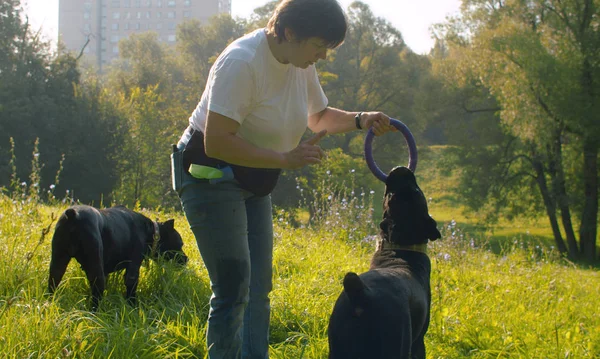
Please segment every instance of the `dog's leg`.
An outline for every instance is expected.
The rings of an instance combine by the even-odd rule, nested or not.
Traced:
[[[139,277],[140,267],[141,264],[131,262],[127,267],[125,272],[124,279],[126,287],[126,299],[130,305],[135,305],[137,301],[136,298],[136,294]]]
[[[67,253],[60,253],[53,251],[51,260],[50,264],[48,284],[48,292],[53,293],[61,281],[68,266],[68,264],[71,258]]]
[[[86,274],[91,290],[92,301],[91,306],[92,311],[96,311],[105,289],[106,277],[104,270],[103,257],[102,248],[88,248],[76,256],[77,261],[81,264],[82,268]]]
[[[393,327],[388,328],[384,331],[379,331],[381,347],[381,354],[380,358],[393,358],[412,359],[413,357],[411,352],[413,341],[413,337],[411,316],[408,308],[405,307],[395,314],[388,316],[388,321],[395,324]]]
[[[91,268],[86,271],[87,278],[89,282],[91,288],[92,298],[92,306],[91,304],[92,311],[96,311],[98,309],[99,303],[102,298],[105,288],[105,283],[106,281],[104,272],[102,266],[99,268]]]
[[[413,343],[412,348],[411,355],[411,359],[425,359],[426,357],[426,351],[424,341],[424,334],[423,334]]]
[[[428,313],[425,321],[425,325],[414,341],[412,346],[411,359],[426,359],[426,350],[424,342],[424,338],[429,326],[430,318],[430,314]]]

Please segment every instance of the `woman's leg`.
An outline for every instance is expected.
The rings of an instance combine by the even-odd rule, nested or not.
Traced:
[[[210,309],[208,321],[207,340],[209,359],[241,359],[242,341],[242,330],[244,311],[249,299],[250,273],[250,252],[248,244],[248,233],[245,198],[248,192],[241,190],[235,180],[212,185],[205,182],[192,182],[185,185],[181,193],[181,200],[186,217],[194,234],[203,260],[209,274],[213,294],[210,300]]]
[[[264,197],[251,196],[246,201],[246,210],[248,221],[248,240],[251,263],[251,269],[249,302],[245,312],[244,321],[242,358],[247,359],[268,359],[269,339],[270,305],[269,294],[272,289],[272,265],[273,243],[273,228],[271,198],[269,195]]]

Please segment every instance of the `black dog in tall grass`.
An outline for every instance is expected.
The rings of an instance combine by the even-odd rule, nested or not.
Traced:
[[[125,268],[126,298],[131,304],[135,303],[137,287],[141,265],[144,258],[149,257],[156,260],[159,256],[182,265],[189,260],[182,250],[183,242],[181,237],[174,227],[174,220],[158,223],[141,214],[120,206],[104,209],[97,209],[83,204],[67,209],[58,220],[52,240],[52,254],[49,272],[48,287],[49,292],[53,293],[61,280],[71,259],[75,257],[85,272],[91,288],[92,300],[92,310],[96,310],[105,289],[107,275]]]
[[[383,205],[383,220],[380,224],[381,232],[381,240],[371,262],[370,270],[360,275],[351,272],[347,273],[343,281],[344,290],[339,297],[331,314],[328,331],[329,339],[330,359],[410,359],[425,358],[424,337],[429,325],[431,296],[430,287],[431,263],[425,251],[429,240],[435,240],[441,237],[434,219],[429,216],[427,202],[416,181],[414,174],[406,167],[396,167],[390,173],[387,179]]]

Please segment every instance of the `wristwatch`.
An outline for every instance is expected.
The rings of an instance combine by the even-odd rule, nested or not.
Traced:
[[[356,114],[354,118],[355,118],[355,125],[357,129],[362,129],[362,127],[360,121],[361,120],[361,116],[363,113],[364,112],[360,112]]]

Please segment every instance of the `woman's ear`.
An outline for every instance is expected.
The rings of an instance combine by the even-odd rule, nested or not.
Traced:
[[[287,42],[294,42],[296,38],[296,37],[292,29],[286,27],[284,31],[285,37]]]

